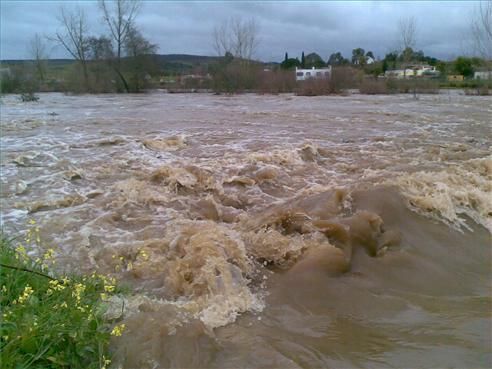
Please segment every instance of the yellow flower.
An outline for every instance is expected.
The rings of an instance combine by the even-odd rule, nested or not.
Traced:
[[[33,219],[31,219],[27,222],[32,225],[36,224],[36,221]]]
[[[46,251],[47,252],[43,255],[43,259],[46,261],[48,261],[54,259],[54,255],[55,253],[54,249],[51,248]]]
[[[50,287],[55,291],[61,291],[65,289],[66,287],[64,285],[60,284],[58,280],[51,280],[49,283]],[[51,289],[47,290],[50,291],[50,290]],[[49,294],[51,294],[50,292]]]
[[[18,301],[19,304],[23,304],[32,294],[35,291],[28,285],[27,284],[21,296],[19,296]]]
[[[27,258],[27,253],[25,247],[21,244],[19,244],[16,248],[15,250],[17,254],[16,257],[21,256],[23,258]]]
[[[112,293],[110,292],[114,292],[115,288],[115,286],[113,285],[105,285],[104,288],[105,292]]]
[[[81,296],[85,290],[86,286],[80,283],[76,283],[74,287],[75,288],[73,292],[72,290],[72,297],[74,297],[76,298],[78,303],[80,303],[81,297]]]
[[[60,306],[60,307],[67,308],[68,306],[66,302],[64,301]]]
[[[107,295],[104,293],[102,293],[100,294],[101,300],[106,301],[107,299]]]
[[[102,365],[101,369],[106,369],[107,367],[111,362],[111,360],[106,358],[103,354],[103,367]]]
[[[114,327],[111,333],[112,336],[116,336],[117,337],[121,336],[126,327],[125,324],[121,324]]]
[[[137,257],[140,256],[143,260],[147,261],[149,259],[149,255],[147,254],[145,250],[140,250],[137,255]]]

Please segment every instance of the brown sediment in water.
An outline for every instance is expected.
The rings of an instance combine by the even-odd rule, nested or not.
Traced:
[[[161,151],[177,150],[186,147],[187,143],[185,137],[181,135],[182,136],[177,136],[164,138],[144,139],[142,142],[145,147],[152,150]]]
[[[10,128],[2,138],[2,182],[2,219],[5,229],[26,229],[26,219],[33,217],[50,244],[57,245],[59,268],[110,274],[133,287],[134,294],[125,297],[122,319],[129,331],[113,342],[115,364],[126,368],[179,367],[308,367],[483,366],[492,356],[486,342],[490,342],[490,310],[491,250],[490,237],[492,168],[487,137],[490,100],[482,98],[432,96],[415,102],[401,96],[375,97],[356,96],[314,98],[241,96],[226,98],[206,95],[182,96],[169,95],[80,97],[80,108],[92,114],[87,121],[58,95],[48,95],[27,114],[33,122],[43,120],[44,111],[59,109],[58,116],[39,125],[17,120],[17,105],[4,104],[1,125]],[[127,108],[121,110],[100,102],[115,97]],[[144,97],[147,103],[144,110],[139,104]],[[121,300],[113,310],[121,311]]]

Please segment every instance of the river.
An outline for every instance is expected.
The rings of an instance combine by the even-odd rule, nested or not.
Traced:
[[[124,301],[125,333],[112,341],[115,368],[298,368],[489,367],[492,362],[492,268],[492,160],[490,148],[492,133],[492,98],[447,93],[436,95],[347,96],[309,97],[260,95],[218,96],[210,94],[83,95],[79,96],[45,93],[37,103],[22,103],[14,95],[1,98],[1,223],[6,234],[23,234],[33,220],[40,228],[42,243],[28,251],[34,256],[53,246],[60,271],[109,273],[134,291]]]

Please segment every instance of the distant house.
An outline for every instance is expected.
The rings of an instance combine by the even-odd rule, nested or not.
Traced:
[[[404,69],[393,70],[389,70],[385,72],[385,77],[389,78],[404,79],[413,78],[418,77],[416,78],[421,78],[428,77],[426,78],[439,77],[440,73],[434,66],[424,65],[411,65],[413,66],[408,66]]]
[[[478,80],[479,79],[484,80],[492,79],[492,71],[476,71],[474,72],[474,76],[473,78]]]
[[[369,64],[367,65],[375,63],[376,60],[373,58],[369,56],[367,56],[366,60],[366,64]]]
[[[464,80],[464,76],[462,75],[448,75],[447,78],[447,80],[451,82],[452,81],[462,81]]]
[[[311,79],[330,79],[331,77],[332,69],[330,65],[329,67],[325,68],[317,68],[313,67],[312,69],[300,69],[296,67],[296,81],[303,81]]]

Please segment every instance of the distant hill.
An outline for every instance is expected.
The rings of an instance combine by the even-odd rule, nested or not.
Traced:
[[[62,66],[70,64],[74,62],[74,60],[72,59],[48,59],[48,64],[52,66]],[[28,63],[33,62],[33,60],[27,60],[29,59],[21,60],[17,60],[13,59],[15,60],[0,60],[0,64],[4,65],[5,66],[11,66]]]
[[[181,54],[170,54],[162,55],[158,54],[154,56],[159,62],[178,63],[201,64],[216,62],[220,59],[220,57],[214,56],[203,56],[199,55]]]
[[[206,70],[209,64],[217,63],[221,57],[213,56],[194,55],[186,54],[165,54],[167,55],[155,54],[154,59],[162,74],[183,74],[192,73],[194,69],[198,67]],[[48,68],[53,69],[59,69],[74,63],[74,59],[49,59],[47,62]],[[33,62],[33,60],[1,60],[0,64],[5,67],[26,64]]]
[[[207,73],[209,65],[219,62],[222,57],[214,56],[197,55],[187,54],[154,54],[154,59],[161,74],[168,75],[178,75],[196,73]],[[48,68],[53,71],[60,71],[74,62],[74,59],[49,59],[47,62]],[[32,60],[2,60],[0,63],[3,67],[13,66],[25,64],[33,62]],[[272,66],[278,63],[269,63],[257,62],[266,66]]]

